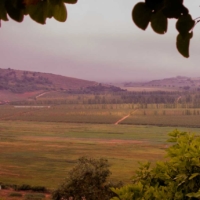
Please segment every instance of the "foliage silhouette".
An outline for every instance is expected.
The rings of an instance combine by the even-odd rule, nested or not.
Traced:
[[[189,50],[190,40],[193,35],[193,29],[195,25],[199,22],[198,17],[196,20],[192,19],[188,9],[183,4],[183,0],[145,0],[145,2],[140,2],[135,5],[132,12],[132,17],[134,22],[137,26],[143,30],[147,28],[149,23],[151,23],[151,26],[154,31],[159,34],[164,34],[167,32],[168,20],[169,19],[173,18],[177,20],[176,27],[179,33],[177,37],[176,45],[178,50],[184,57],[189,58]],[[67,18],[67,11],[65,3],[69,4],[73,4],[77,3],[77,0],[0,0],[0,20],[8,21],[8,16],[18,22],[22,22],[25,15],[29,15],[33,20],[41,24],[45,24],[47,18],[51,18],[53,17],[57,20],[61,22],[65,22]]]

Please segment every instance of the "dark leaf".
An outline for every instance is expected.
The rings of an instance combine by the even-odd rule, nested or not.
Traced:
[[[193,35],[192,31],[191,33],[188,33],[184,36],[180,34],[178,34],[176,44],[178,50],[184,57],[188,58],[189,56],[189,49],[190,39],[191,39]]]
[[[161,12],[163,11],[160,11],[154,14],[152,14],[151,21],[151,26],[154,31],[159,34],[163,34],[167,32],[167,26],[168,24],[166,16]]]
[[[46,18],[49,17],[49,12],[50,6],[48,1],[41,1],[35,5],[30,5],[28,8],[28,12],[31,18],[35,21],[41,24],[45,24],[46,22]]]
[[[50,0],[50,2],[53,6],[56,5],[57,5],[63,2],[63,0]]]
[[[24,17],[23,10],[21,6],[21,3],[20,5],[18,0],[7,0],[5,5],[8,15],[14,20],[18,22],[22,22]]]
[[[47,16],[48,18],[52,18],[53,16],[54,6],[56,5],[52,5],[51,2],[48,4],[48,11]]]
[[[194,26],[195,25],[195,21],[192,19],[191,15],[187,14],[189,15],[182,15],[178,20],[176,24],[176,28],[179,32],[180,34],[184,35],[188,33]]]
[[[183,5],[183,1],[181,0],[165,0],[165,5],[163,9],[163,12],[167,18],[174,18],[178,19],[181,15],[186,15],[188,13],[188,9]]]
[[[41,0],[23,0],[23,3],[26,5],[31,5],[36,4]]]
[[[77,3],[78,0],[63,0],[64,3],[73,4]]]
[[[60,3],[60,4],[54,6],[53,13],[53,17],[57,20],[61,22],[65,22],[67,18],[67,11],[66,7],[64,3]]]
[[[152,8],[150,9],[156,11],[161,9],[163,6],[164,0],[145,0],[146,5],[150,8]]]
[[[134,22],[137,26],[143,30],[145,30],[147,27],[151,19],[152,10],[151,12],[151,10],[145,3],[141,2],[137,4],[136,4],[134,8],[133,9],[132,14],[132,18]]]
[[[0,19],[6,21],[8,21],[6,9],[5,4],[5,0],[1,0],[0,3]]]

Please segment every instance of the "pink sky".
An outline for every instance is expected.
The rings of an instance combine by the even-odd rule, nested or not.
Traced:
[[[18,23],[12,20],[2,24],[0,31],[0,44],[1,61],[0,68],[9,68],[36,71],[53,73],[73,77],[98,81],[130,81],[147,80],[180,75],[194,77],[200,77],[200,69],[199,65],[200,59],[200,23],[194,28],[194,36],[191,42],[190,49],[190,59],[185,59],[177,52],[175,43],[177,32],[174,27],[174,20],[170,20],[167,34],[161,36],[153,32],[150,26],[146,32],[139,29],[133,24],[131,17],[132,7],[139,1],[129,0],[81,0],[75,5],[67,5],[68,13],[68,20],[64,23],[59,23],[52,19],[47,21],[46,25],[37,24],[26,17],[23,23]],[[195,18],[200,16],[199,0],[186,0],[185,4],[191,8],[191,15]]]

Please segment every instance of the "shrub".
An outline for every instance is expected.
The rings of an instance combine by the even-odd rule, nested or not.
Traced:
[[[169,159],[166,161],[161,161],[156,163],[155,167],[150,168],[150,163],[143,164],[136,173],[133,179],[133,184],[128,185],[118,189],[112,188],[112,189],[118,196],[111,199],[114,200],[121,200],[119,199],[128,200],[132,199],[137,200],[158,200],[162,199],[173,200],[196,200],[200,199],[200,137],[196,137],[195,135],[184,132],[180,132],[176,130],[169,134],[170,138],[169,141],[175,143],[167,149],[167,155]]]
[[[32,186],[25,184],[21,185],[19,185],[15,186],[15,190],[19,191],[20,190],[25,191],[29,190],[37,192],[46,192],[47,191],[46,187],[42,186]]]
[[[32,191],[39,192],[46,192],[47,191],[46,187],[42,186],[32,186],[31,189]]]
[[[22,184],[24,185],[20,185],[16,186],[16,190],[23,190],[24,191],[31,190],[31,186],[26,184]]]
[[[45,198],[45,195],[44,194],[36,193],[27,193],[29,194],[25,194],[25,200],[41,200]]]
[[[75,199],[82,199],[82,197],[84,197],[88,200],[109,200],[112,196],[113,198],[114,194],[110,189],[110,187],[114,185],[112,184],[107,182],[107,179],[111,173],[109,169],[109,165],[107,160],[105,159],[94,159],[82,157],[78,161],[77,165],[69,172],[68,176],[58,189],[54,191],[52,196],[53,200],[68,199],[71,195]]]
[[[17,186],[14,184],[7,184],[0,182],[0,185],[2,189],[7,189],[11,188],[15,189]]]
[[[13,192],[8,195],[11,197],[22,197],[23,195],[21,193]]]

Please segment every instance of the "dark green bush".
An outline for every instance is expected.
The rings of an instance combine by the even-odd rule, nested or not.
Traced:
[[[45,198],[45,195],[40,193],[27,193],[29,194],[25,194],[25,200],[41,200]]]
[[[41,192],[46,192],[47,191],[46,187],[42,186],[32,186],[31,189],[32,191]]]
[[[111,173],[109,169],[109,165],[107,160],[105,159],[95,159],[82,157],[78,161],[77,165],[70,171],[67,178],[66,179],[58,189],[53,192],[53,197],[52,195],[53,200],[68,199],[71,195],[75,199],[82,199],[82,197],[84,197],[88,200],[108,200],[115,195],[110,189],[110,187],[115,185],[108,182],[108,178]]]
[[[42,186],[32,186],[25,184],[16,186],[15,187],[14,189],[18,191],[22,190],[23,191],[28,191],[28,190],[36,192],[46,192],[47,191],[46,187]]]
[[[8,195],[11,197],[22,197],[23,195],[21,193],[13,192]]]
[[[24,184],[22,185],[20,185],[16,187],[16,190],[23,190],[24,191],[31,190],[32,187],[30,185]]]

